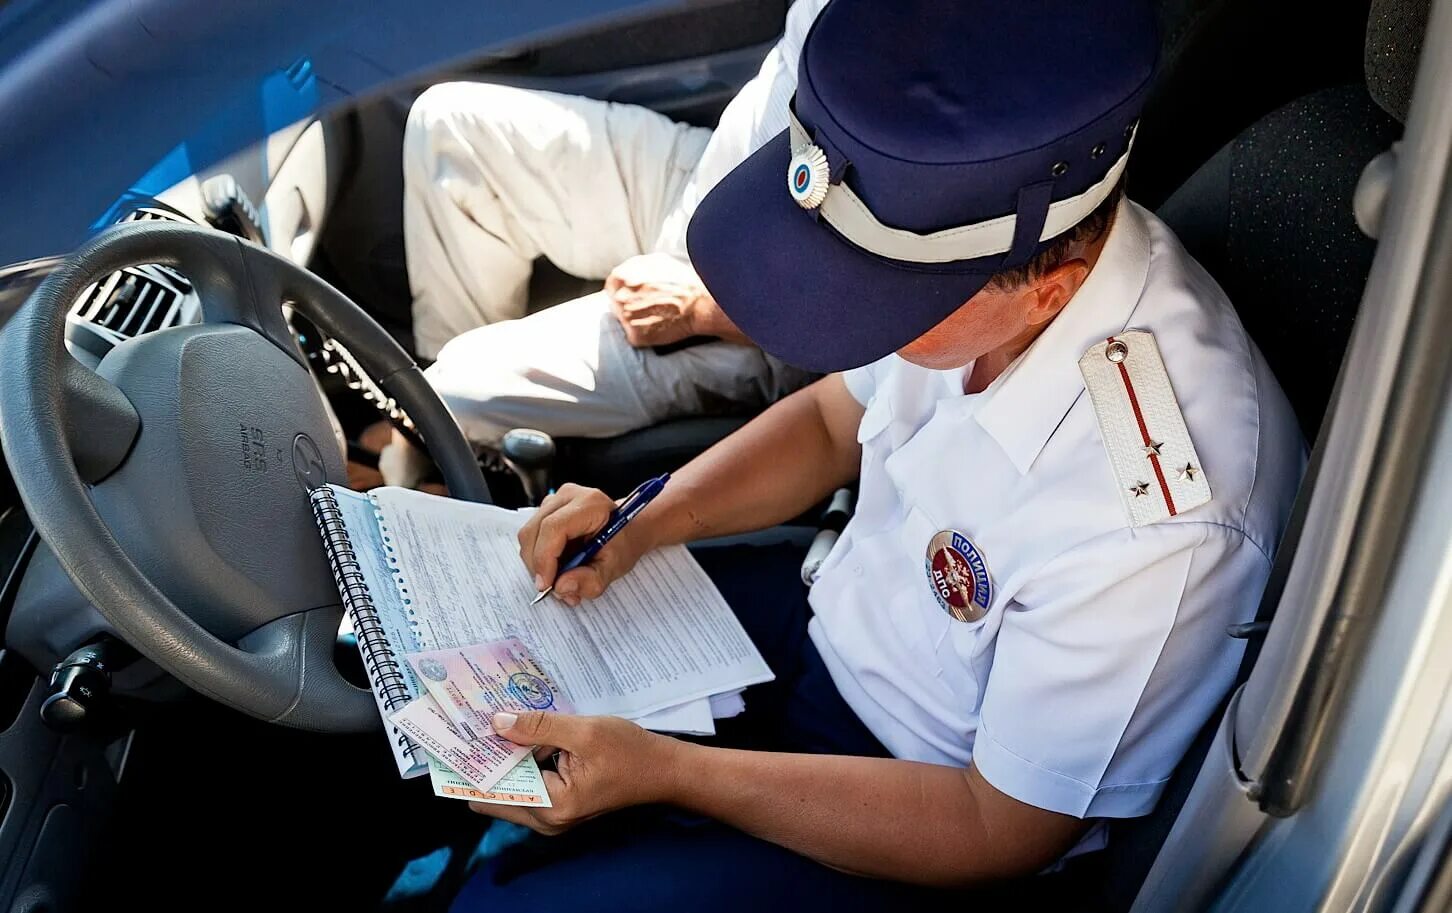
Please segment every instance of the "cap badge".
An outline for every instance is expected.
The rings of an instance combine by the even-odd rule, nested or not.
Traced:
[[[935,534],[928,545],[925,568],[933,593],[939,604],[951,617],[961,622],[976,622],[985,616],[992,602],[993,588],[985,563],[980,553],[967,537],[955,530],[944,530]]]
[[[820,206],[828,190],[830,174],[826,153],[818,146],[810,144],[800,148],[794,154],[788,167],[788,187],[795,201],[804,209],[811,210]]]

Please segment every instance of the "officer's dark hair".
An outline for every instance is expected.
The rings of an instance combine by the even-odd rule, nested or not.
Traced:
[[[1022,266],[995,273],[988,284],[1001,291],[1011,290],[1038,279],[1055,269],[1078,252],[1080,246],[1098,241],[1109,228],[1114,213],[1124,194],[1124,181],[1122,177],[1112,191],[1091,213],[1073,227],[1054,238],[1048,247]]]

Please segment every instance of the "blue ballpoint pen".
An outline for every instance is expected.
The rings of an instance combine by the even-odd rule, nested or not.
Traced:
[[[563,565],[556,574],[556,578],[587,563],[662,491],[671,474],[667,473],[641,484],[613,511],[605,527],[576,554]],[[532,600],[531,605],[536,604],[554,591],[553,583]]]

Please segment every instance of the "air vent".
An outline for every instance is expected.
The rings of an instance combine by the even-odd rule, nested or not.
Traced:
[[[115,272],[87,288],[71,309],[70,319],[87,324],[112,345],[137,336],[176,325],[182,321],[184,306],[192,294],[192,285],[173,269],[159,265],[142,265]],[[186,221],[164,210],[142,207],[129,213],[121,222],[152,221]]]
[[[189,221],[179,217],[174,214],[161,209],[142,207],[132,211],[118,222],[123,223],[138,221],[158,221],[185,222]]]
[[[72,310],[72,318],[87,322],[116,342],[178,324],[183,301],[191,292],[191,285],[173,271],[162,266],[139,266],[119,271],[92,285],[83,293]]]

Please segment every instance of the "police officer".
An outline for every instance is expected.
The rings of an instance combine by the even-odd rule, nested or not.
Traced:
[[[773,549],[697,551],[778,677],[751,691],[734,735],[758,752],[670,740],[618,719],[521,714],[496,721],[509,739],[560,751],[550,810],[476,809],[569,839],[534,855],[500,857],[464,890],[460,909],[515,900],[536,909],[744,909],[874,909],[937,889],[1026,875],[1105,845],[1104,820],[1148,814],[1191,740],[1230,687],[1242,649],[1224,628],[1252,618],[1304,464],[1304,446],[1288,403],[1223,293],[1154,216],[1123,198],[1120,189],[1156,47],[1151,15],[1140,0],[965,0],[959,3],[832,0],[805,41],[790,128],[737,168],[701,204],[689,230],[691,259],[730,319],[772,354],[830,376],[781,402],[678,473],[664,493],[587,567],[554,578],[565,544],[601,527],[613,506],[602,492],[566,487],[520,533],[525,564],[579,610],[650,547],[758,529],[790,519],[856,477],[859,506],[807,596],[793,586],[794,562]],[[589,820],[634,805],[651,808]]]

